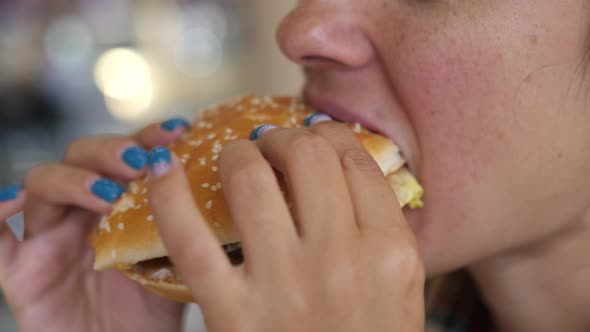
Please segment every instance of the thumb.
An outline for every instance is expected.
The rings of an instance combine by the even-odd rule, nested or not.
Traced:
[[[195,300],[204,307],[210,306],[214,307],[224,302],[223,298],[228,289],[227,284],[237,276],[227,257],[197,207],[187,178],[182,165],[176,156],[171,153],[166,147],[157,146],[150,153],[149,159],[150,171],[148,183],[148,192],[149,200],[157,225],[160,235],[168,251],[170,259],[186,284],[191,290]]]

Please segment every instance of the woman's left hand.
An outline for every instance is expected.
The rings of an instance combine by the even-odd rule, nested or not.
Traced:
[[[335,122],[325,122],[305,129],[270,129],[255,141],[239,140],[226,146],[219,157],[220,171],[224,193],[235,224],[241,236],[245,263],[237,268],[231,265],[195,205],[183,169],[176,156],[168,166],[160,164],[151,175],[149,184],[150,200],[159,229],[172,260],[203,310],[209,332],[251,331],[424,331],[424,271],[413,235],[407,224],[393,192],[379,167],[346,126]],[[280,172],[288,184],[291,206],[284,200],[273,168]]]

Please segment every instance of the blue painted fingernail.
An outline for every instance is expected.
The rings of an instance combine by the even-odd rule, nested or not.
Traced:
[[[315,113],[310,114],[305,118],[304,123],[305,126],[311,126],[322,122],[331,121],[334,119],[328,115],[324,113],[319,112],[315,112]]]
[[[140,146],[131,146],[125,150],[122,156],[123,161],[129,166],[136,170],[142,169],[146,164],[148,160],[148,152]]]
[[[94,182],[91,189],[92,193],[107,202],[112,203],[124,193],[125,189],[115,182],[111,180],[104,178],[100,178]]]
[[[155,146],[151,151],[149,155],[149,162],[151,174],[157,176],[162,175],[166,173],[170,170],[171,166],[171,153],[166,147],[162,146]]]
[[[250,136],[250,140],[256,140],[266,132],[272,129],[278,128],[279,127],[273,124],[263,124],[258,126],[251,132]]]
[[[161,128],[167,131],[174,131],[177,127],[182,126],[188,128],[190,127],[190,123],[186,120],[182,118],[173,118],[166,121],[165,121],[161,124]]]
[[[23,188],[23,186],[19,184],[14,184],[0,189],[0,201],[8,201],[16,199],[18,194]]]

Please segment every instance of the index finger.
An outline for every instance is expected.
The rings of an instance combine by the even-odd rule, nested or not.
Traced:
[[[169,150],[164,147],[156,147],[150,154],[150,174],[148,184],[148,192],[149,200],[157,225],[158,230],[169,254],[170,258],[182,276],[183,280],[192,291],[196,301],[204,307],[224,307],[233,300],[227,295],[228,288],[235,276],[234,270],[213,233],[206,223],[195,203],[189,183],[182,166],[177,157],[170,154]]]

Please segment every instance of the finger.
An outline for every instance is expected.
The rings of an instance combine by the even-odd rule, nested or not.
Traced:
[[[272,166],[277,169],[284,175],[289,187],[293,203],[294,212],[303,238],[317,240],[322,244],[329,239],[338,240],[342,243],[353,234],[356,228],[352,204],[340,161],[334,149],[328,141],[306,129],[275,129],[269,131],[258,138],[256,142],[262,153]]]
[[[173,118],[162,122],[150,125],[132,135],[132,138],[142,146],[149,149],[159,145],[166,145],[177,139],[190,128],[190,124],[187,120],[180,118]]]
[[[20,240],[22,233],[15,233],[14,227],[18,226],[23,227],[23,225],[9,225],[8,222],[12,219],[10,219],[22,210],[26,199],[26,193],[23,189],[23,185],[11,185],[11,186],[0,188],[0,242],[3,237],[10,236]]]
[[[287,262],[296,249],[298,241],[297,231],[273,170],[253,142],[245,140],[238,140],[225,146],[220,155],[219,164],[219,170],[225,196],[232,219],[240,234],[247,266],[252,267],[252,271],[267,275],[273,271],[279,270],[282,263]]]
[[[157,225],[160,234],[172,261],[193,293],[197,302],[204,306],[223,306],[231,302],[228,285],[234,281],[236,276],[229,261],[212,232],[207,225],[195,204],[191,189],[183,169],[177,157],[172,155],[167,148],[160,146],[153,149],[150,153],[150,174],[148,184],[148,192],[149,200]]]
[[[309,130],[328,140],[335,149],[342,162],[344,172],[353,203],[357,222],[361,228],[368,226],[388,226],[397,225],[405,228],[405,221],[394,192],[376,161],[366,150],[357,138],[353,131],[343,124],[331,121],[310,126]]]
[[[23,189],[23,185],[11,185],[0,189],[0,220],[4,220],[21,211],[25,201],[26,193]]]
[[[27,235],[34,235],[42,231],[60,221],[60,217],[66,207],[76,206],[100,214],[108,213],[114,202],[125,190],[114,181],[104,178],[93,172],[63,164],[45,164],[32,169],[25,179],[25,185],[30,197],[25,206],[25,215]]]
[[[67,164],[87,169],[106,176],[127,181],[138,178],[146,172],[146,165],[148,156],[148,152],[130,138],[125,136],[99,136],[80,139],[72,143],[67,150],[64,161]]]

